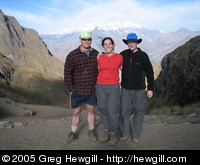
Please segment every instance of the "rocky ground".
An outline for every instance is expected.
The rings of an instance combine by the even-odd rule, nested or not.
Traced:
[[[117,145],[113,147],[108,146],[107,144],[98,142],[94,143],[89,141],[88,136],[87,118],[86,111],[83,110],[79,127],[79,138],[70,144],[66,144],[66,139],[70,130],[71,110],[64,108],[49,106],[22,104],[16,103],[8,99],[0,98],[0,149],[3,150],[200,150],[200,109],[196,109],[196,111],[191,114],[187,115],[145,115],[144,124],[141,136],[140,143],[133,143],[130,138],[126,141],[119,141]],[[98,136],[102,136],[102,126],[99,121],[99,116],[97,112],[96,119],[96,124]]]

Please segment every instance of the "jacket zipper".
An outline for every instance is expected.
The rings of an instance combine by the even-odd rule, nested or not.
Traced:
[[[130,62],[129,73],[131,73],[132,60],[132,56],[131,55]]]

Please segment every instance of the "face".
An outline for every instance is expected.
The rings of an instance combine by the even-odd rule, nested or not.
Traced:
[[[86,37],[82,39],[80,39],[81,45],[84,49],[89,49],[91,47],[92,39],[90,38],[86,38]]]
[[[137,48],[137,44],[139,43],[132,41],[128,41],[128,46],[131,51],[135,51]]]
[[[114,50],[114,46],[110,40],[108,39],[104,41],[103,47],[106,52],[106,53],[110,53]]]

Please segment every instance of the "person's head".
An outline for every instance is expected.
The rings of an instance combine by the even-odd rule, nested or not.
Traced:
[[[106,52],[107,53],[111,53],[114,49],[115,44],[114,43],[113,39],[110,37],[105,37],[102,41],[102,45],[103,47]]]
[[[130,33],[127,35],[127,39],[123,39],[123,42],[128,45],[128,46],[131,51],[135,51],[137,49],[137,45],[142,42],[142,39],[138,39],[137,35],[134,33]]]
[[[82,32],[79,37],[81,44],[82,48],[85,49],[89,49],[91,46],[92,40],[92,36],[90,32]]]

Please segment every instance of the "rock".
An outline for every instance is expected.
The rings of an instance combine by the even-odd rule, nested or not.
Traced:
[[[0,128],[13,128],[13,123],[10,121],[0,121]]]
[[[1,102],[2,101],[7,104],[15,104],[15,101],[14,101],[10,99],[5,98],[1,98]]]
[[[199,116],[195,113],[192,113],[188,115],[187,118],[195,118]]]
[[[177,105],[182,106],[196,102],[200,102],[200,36],[198,36],[193,38],[164,57],[161,63],[162,69],[159,75],[155,81],[155,85],[154,106],[160,102],[166,105]]]
[[[0,52],[0,78],[1,82],[2,82],[2,78],[3,80],[4,78],[5,82],[6,83],[0,83],[0,86],[5,86],[5,85],[10,87],[10,83],[12,76],[13,75],[15,66],[11,60],[5,56]]]
[[[16,128],[20,127],[23,127],[27,125],[27,123],[16,122],[8,121],[0,121],[0,128],[11,128],[18,127]]]
[[[26,111],[25,114],[25,116],[33,116],[34,114],[34,112],[30,111]]]
[[[26,123],[15,122],[14,124],[13,122],[13,127],[23,127],[27,125]]]

